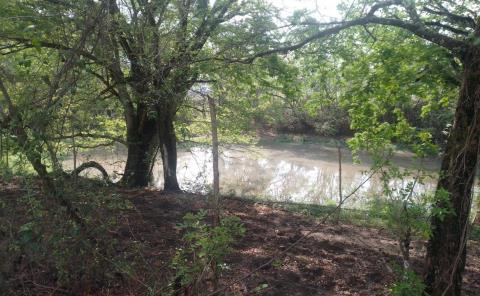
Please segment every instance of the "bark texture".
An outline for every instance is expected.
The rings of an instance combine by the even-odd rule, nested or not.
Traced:
[[[128,151],[127,156],[127,160],[122,180],[122,184],[129,188],[142,187],[148,186],[151,180],[151,167],[154,160],[155,150],[158,144],[156,134],[157,136],[157,128],[155,119],[148,119],[146,113],[140,112],[139,117],[128,120],[127,137],[127,145]]]
[[[428,243],[427,258],[426,292],[433,296],[454,296],[461,295],[462,274],[465,268],[467,231],[469,225],[468,221],[472,199],[472,189],[475,178],[479,149],[480,125],[480,50],[473,45],[464,52],[464,69],[462,83],[453,126],[447,144],[446,150],[442,161],[440,177],[437,189],[437,197],[444,192],[448,192],[448,202],[441,198],[435,205],[440,208],[450,208],[454,212],[443,217],[439,216],[432,217],[432,236]]]
[[[164,179],[164,191],[175,192],[180,191],[179,183],[178,182],[176,173],[177,165],[177,156],[176,137],[174,125],[174,115],[170,112],[165,114],[158,123],[158,134],[159,138],[160,150],[162,160]]]

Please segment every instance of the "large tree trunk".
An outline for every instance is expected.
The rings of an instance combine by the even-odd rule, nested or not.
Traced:
[[[131,188],[148,186],[152,178],[151,169],[158,143],[157,139],[156,120],[152,118],[147,119],[145,114],[142,120],[130,120],[127,130],[127,149],[128,147],[127,160],[123,177],[121,182],[125,186]]]
[[[442,162],[440,177],[437,189],[437,197],[441,196],[443,191],[448,192],[448,203],[441,199],[437,200],[436,206],[442,208],[451,208],[454,213],[445,215],[444,217],[434,216],[431,221],[432,229],[432,235],[429,241],[427,251],[427,261],[426,292],[433,296],[454,296],[461,294],[462,273],[465,267],[466,253],[467,228],[472,199],[472,188],[475,178],[479,148],[480,126],[480,50],[472,46],[466,51],[463,62],[464,66],[463,79],[455,116],[455,121],[448,140],[446,149]]]
[[[160,149],[162,159],[164,180],[164,190],[173,192],[180,191],[179,183],[178,182],[176,173],[177,165],[177,155],[176,140],[177,142],[174,126],[174,112],[166,112],[162,114],[163,116],[159,117],[158,128],[159,139]]]

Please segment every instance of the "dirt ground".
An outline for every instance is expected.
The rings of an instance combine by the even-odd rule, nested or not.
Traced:
[[[231,198],[224,198],[223,203],[224,215],[235,215],[241,219],[246,229],[246,235],[234,245],[234,252],[228,256],[226,261],[228,268],[221,276],[220,287],[226,287],[222,295],[389,295],[389,289],[395,280],[395,275],[392,266],[401,262],[396,242],[383,229],[371,229],[345,224],[326,223],[315,229],[318,221],[310,217],[274,208],[264,204],[246,200]],[[141,242],[141,256],[147,270],[153,270],[161,277],[155,279],[160,286],[173,277],[169,265],[177,247],[181,246],[182,230],[177,226],[187,212],[194,212],[206,207],[205,196],[189,194],[165,194],[158,191],[146,190],[117,190],[119,195],[130,200],[134,207],[122,215],[120,228],[116,235],[119,240]],[[464,278],[464,295],[480,295],[480,253],[479,242],[469,241],[467,266]],[[273,264],[255,272],[250,276],[238,281],[289,246],[304,234],[314,228],[313,234],[303,240]],[[135,281],[125,281],[125,286],[96,292],[87,295],[143,295],[135,291]],[[414,242],[412,252],[412,266],[418,272],[422,272],[422,260],[424,253],[424,242]],[[3,188],[0,192],[0,199],[8,196],[13,197],[20,194],[16,188]],[[27,295],[73,295],[60,289],[50,290],[46,293],[35,293]]]
[[[255,269],[286,248],[303,234],[311,230],[318,223],[315,219],[270,207],[264,204],[238,199],[223,199],[224,214],[240,217],[247,230],[245,236],[236,244],[234,253],[227,258],[229,269],[222,276],[221,285],[229,287],[226,291],[225,295],[389,295],[389,288],[396,278],[391,266],[401,261],[396,243],[385,230],[371,229],[344,224],[328,223],[317,228],[313,234],[288,251],[282,259],[275,264],[256,272],[251,276],[239,282],[235,280],[249,274]],[[130,230],[149,246],[150,252],[156,255],[154,265],[160,267],[168,265],[168,260],[161,260],[171,257],[175,251],[174,247],[180,245],[181,233],[176,226],[187,212],[196,211],[206,206],[203,196],[188,194],[174,195],[145,190],[140,192],[136,191],[123,191],[122,194],[128,197],[135,205],[136,211],[127,218]],[[479,243],[471,241],[469,245],[467,265],[464,281],[464,295],[480,295],[480,252]],[[422,273],[422,260],[424,253],[424,242],[415,242],[412,252],[412,263],[415,270]],[[259,292],[255,292],[264,284],[269,285]]]

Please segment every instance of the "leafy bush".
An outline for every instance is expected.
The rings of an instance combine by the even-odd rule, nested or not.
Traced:
[[[207,212],[203,210],[195,214],[190,213],[185,215],[183,223],[178,226],[186,231],[183,237],[185,243],[184,247],[178,249],[172,261],[172,266],[176,272],[175,277],[177,286],[184,287],[193,287],[199,289],[198,285],[206,280],[208,273],[218,272],[225,268],[224,259],[232,250],[232,246],[236,239],[244,235],[245,229],[239,218],[235,217],[225,217],[220,220],[220,225],[215,227],[209,226],[205,221],[207,216]],[[212,270],[212,263],[216,265],[214,270]]]
[[[397,267],[396,269],[399,279],[399,280],[394,283],[391,290],[392,296],[422,296],[425,288],[425,285],[422,280],[420,276],[419,276],[413,271],[409,269],[405,269]]]
[[[92,289],[112,286],[120,274],[125,273],[118,268],[129,264],[125,255],[130,246],[126,245],[120,246],[115,236],[116,230],[119,226],[118,219],[120,212],[131,207],[127,201],[114,194],[98,189],[83,189],[76,192],[74,186],[65,186],[63,192],[75,205],[78,210],[79,215],[85,219],[86,229],[82,228],[70,220],[64,210],[38,192],[35,185],[26,183],[24,187],[26,191],[24,195],[19,198],[9,199],[2,203],[0,210],[0,240],[0,253],[1,265],[0,290],[4,290],[6,295],[27,283],[38,283],[63,289],[87,292]]]
[[[370,219],[381,219],[382,223],[388,231],[392,233],[396,239],[404,261],[404,267],[408,267],[409,263],[410,245],[414,239],[426,239],[431,235],[430,226],[428,218],[428,206],[426,203],[417,201],[410,199],[401,200],[397,199],[388,199],[384,200],[377,200],[369,204],[368,215]]]
[[[426,204],[410,200],[405,200],[401,201],[397,200],[387,202],[385,209],[388,229],[400,237],[405,237],[408,232],[411,232],[411,234],[425,239],[430,236],[430,226],[428,222],[428,209]]]

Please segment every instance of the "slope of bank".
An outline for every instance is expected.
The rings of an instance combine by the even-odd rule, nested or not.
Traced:
[[[392,267],[401,261],[395,240],[384,230],[355,226],[345,222],[335,223],[327,223],[315,228],[318,220],[312,217],[288,211],[262,203],[234,198],[225,198],[223,202],[224,214],[238,216],[246,228],[246,235],[235,244],[234,251],[226,259],[227,268],[221,276],[220,286],[229,288],[223,294],[231,295],[389,295],[389,290],[396,277]],[[142,258],[144,274],[129,275],[119,275],[120,281],[110,288],[83,290],[77,286],[75,290],[63,289],[54,289],[55,282],[39,285],[26,285],[28,293],[17,295],[139,295],[149,283],[154,282],[159,286],[164,286],[173,274],[169,264],[177,248],[182,246],[182,231],[178,226],[185,214],[197,211],[207,206],[205,196],[189,194],[165,194],[155,190],[120,190],[108,189],[108,191],[130,201],[133,207],[123,212],[119,218],[120,224],[113,237],[121,242],[138,242],[142,246],[137,257]],[[464,295],[476,295],[480,289],[480,250],[478,241],[470,241],[467,265],[464,281]],[[313,233],[272,264],[239,281],[237,279],[242,278],[296,241],[300,236],[313,229]],[[424,250],[424,242],[415,242],[412,251],[412,262],[415,270],[421,273]],[[13,199],[22,195],[20,188],[15,187],[0,189],[1,199]]]

